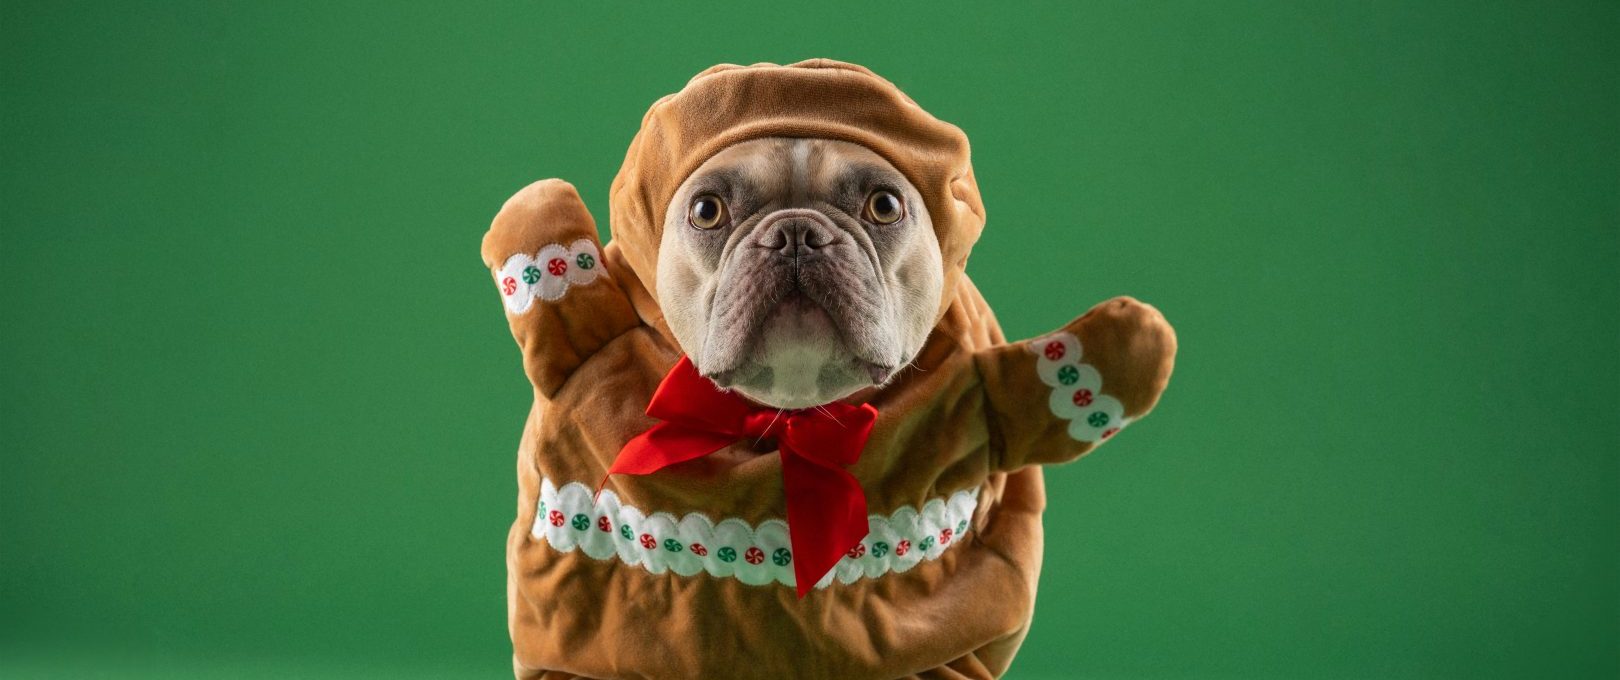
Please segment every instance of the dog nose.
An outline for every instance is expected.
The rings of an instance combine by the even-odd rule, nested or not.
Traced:
[[[758,240],[761,246],[776,251],[779,255],[790,258],[807,255],[832,243],[835,237],[831,229],[816,219],[804,217],[789,217],[776,220],[768,227],[768,231]]]

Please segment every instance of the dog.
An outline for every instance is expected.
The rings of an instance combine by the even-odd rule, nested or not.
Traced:
[[[813,60],[789,65],[715,66],[650,108],[608,193],[613,239],[604,246],[576,188],[558,179],[537,181],[505,201],[480,248],[534,392],[518,448],[518,506],[507,541],[508,619],[517,678],[995,678],[1005,673],[1029,629],[1042,567],[1043,467],[1086,455],[1153,410],[1168,383],[1176,350],[1175,333],[1158,309],[1124,296],[1107,300],[1043,337],[1009,343],[964,268],[986,220],[964,133],[929,114],[887,80],[853,63]]]

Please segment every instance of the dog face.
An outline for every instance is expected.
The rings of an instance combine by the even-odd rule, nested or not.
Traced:
[[[738,143],[713,156],[680,185],[666,211],[658,263],[657,292],[665,318],[681,347],[701,373],[722,387],[777,408],[804,408],[840,399],[865,387],[884,384],[917,355],[936,320],[943,284],[943,262],[933,226],[918,192],[901,173],[876,153],[856,144],[823,139],[767,138]]]

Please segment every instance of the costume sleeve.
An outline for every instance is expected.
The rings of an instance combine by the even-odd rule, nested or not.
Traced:
[[[626,294],[610,275],[603,260],[594,221],[572,185],[558,179],[546,179],[525,187],[505,203],[482,241],[482,257],[492,276],[512,331],[522,353],[526,373],[541,394],[550,398],[576,368],[605,344],[639,323]]]
[[[1027,465],[1069,462],[1084,455],[1151,410],[1168,383],[1177,346],[1174,331],[1157,309],[1125,296],[1105,301],[1054,333],[1030,341],[1001,345],[980,351],[974,358],[982,376],[993,442],[999,443],[999,461],[992,461],[1001,470],[1013,470]]]

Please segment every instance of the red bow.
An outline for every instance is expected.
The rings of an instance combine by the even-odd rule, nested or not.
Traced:
[[[673,464],[702,457],[743,439],[779,439],[793,565],[798,596],[802,599],[845,553],[866,537],[870,530],[864,493],[855,478],[842,468],[857,463],[878,415],[871,405],[853,406],[836,402],[806,410],[786,411],[755,407],[736,395],[722,391],[701,375],[684,356],[660,383],[645,413],[662,421],[631,440],[621,450],[607,474],[648,474]]]

